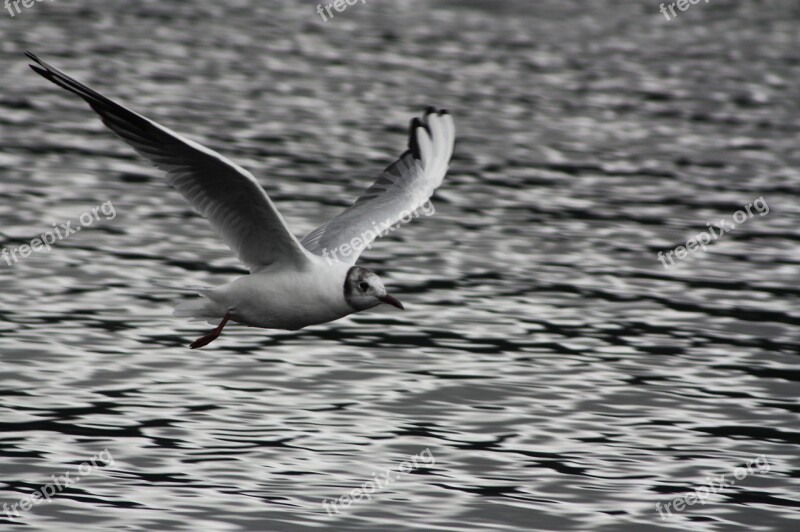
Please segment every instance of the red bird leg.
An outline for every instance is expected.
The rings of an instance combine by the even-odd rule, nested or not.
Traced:
[[[190,348],[194,349],[203,347],[209,344],[219,337],[223,329],[229,320],[230,318],[230,313],[226,313],[223,319],[217,327],[207,334],[199,338],[190,344]]]

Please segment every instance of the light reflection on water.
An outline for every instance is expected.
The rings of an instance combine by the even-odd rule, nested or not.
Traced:
[[[91,0],[80,4],[44,3],[0,23],[6,38],[0,48],[5,83],[0,98],[0,234],[5,248],[16,248],[48,228],[110,200],[119,214],[0,272],[4,289],[0,327],[2,502],[11,503],[107,447],[116,461],[23,516],[33,531],[80,526],[87,530],[371,530],[552,529],[640,529],[662,525],[654,508],[761,454],[772,467],[669,521],[694,530],[786,528],[797,507],[798,386],[798,173],[797,6],[787,1],[701,4],[668,25],[652,4],[615,1],[469,2],[369,3],[322,24],[311,4],[166,0],[115,4]],[[193,353],[184,346],[206,329],[169,316],[184,286],[222,283],[243,271],[208,226],[133,153],[105,130],[84,105],[29,72],[20,52],[28,49],[172,128],[203,141],[253,171],[299,235],[345,207],[403,147],[406,121],[429,104],[451,109],[460,139],[449,177],[434,200],[436,215],[407,224],[366,254],[361,263],[378,271],[409,308],[403,315],[384,308],[295,333],[233,328],[208,349]],[[762,194],[772,208],[667,272],[656,258]],[[333,519],[322,510],[321,499],[337,497],[428,447],[437,460]]]

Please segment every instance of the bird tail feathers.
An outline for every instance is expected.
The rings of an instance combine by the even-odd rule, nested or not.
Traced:
[[[217,319],[223,317],[225,313],[218,304],[209,299],[200,291],[201,297],[197,298],[178,304],[173,311],[173,316],[181,318],[190,318],[190,321],[205,321]]]

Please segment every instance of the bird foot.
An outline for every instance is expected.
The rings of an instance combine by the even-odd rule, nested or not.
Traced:
[[[195,349],[203,347],[209,344],[218,338],[230,318],[230,313],[226,313],[226,314],[221,323],[214,329],[210,332],[203,336],[199,338],[190,344],[190,349]]]
[[[203,347],[209,344],[215,340],[219,337],[219,333],[215,330],[199,338],[190,344],[190,349],[195,349]]]

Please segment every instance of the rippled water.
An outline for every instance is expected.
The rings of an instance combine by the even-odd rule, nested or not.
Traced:
[[[0,329],[0,503],[11,504],[106,449],[115,460],[14,520],[0,512],[3,529],[22,522],[31,530],[647,530],[794,530],[799,516],[798,447],[800,193],[800,3],[785,1],[699,3],[667,23],[654,2],[609,0],[366,2],[323,24],[311,2],[85,1],[37,3],[14,18],[0,14],[2,85],[0,96],[0,246],[11,249],[105,201],[112,201],[118,214],[0,271],[3,290]],[[26,48],[169,126],[212,146],[254,172],[299,236],[341,210],[404,148],[406,121],[429,104],[452,109],[460,139],[448,179],[434,199],[436,215],[407,225],[366,253],[361,263],[379,271],[409,310],[378,309],[294,333],[232,327],[211,347],[196,353],[185,346],[208,328],[171,318],[172,305],[189,295],[182,287],[226,282],[243,270],[207,225],[150,167],[102,127],[85,105],[30,72],[22,53]],[[762,196],[770,208],[667,271],[656,258]],[[662,505],[763,454],[770,471],[756,471],[704,502],[661,521],[654,505]],[[436,459],[331,517],[320,502],[338,498],[427,448]]]

